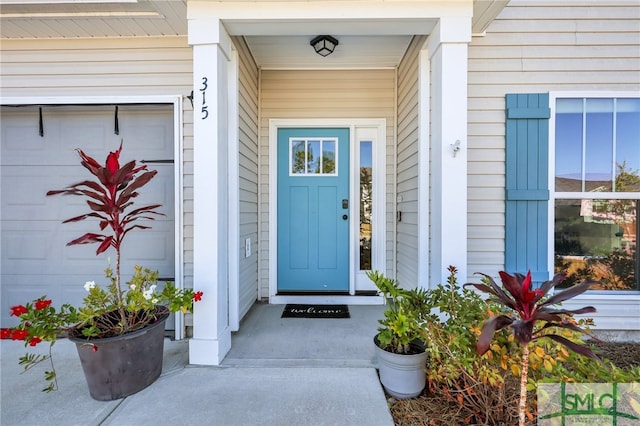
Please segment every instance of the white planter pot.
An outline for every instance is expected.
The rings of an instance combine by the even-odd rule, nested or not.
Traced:
[[[374,345],[376,349],[380,380],[386,392],[396,398],[401,399],[413,398],[419,396],[424,388],[426,383],[426,371],[427,353],[423,351],[416,354],[397,354],[386,351],[382,349],[378,346],[377,338],[374,338]]]

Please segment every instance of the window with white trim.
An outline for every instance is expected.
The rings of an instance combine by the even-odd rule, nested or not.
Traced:
[[[640,97],[558,97],[555,101],[555,140],[554,144],[555,170],[553,182],[554,221],[554,270],[567,272],[568,276],[562,285],[569,286],[588,278],[598,280],[602,283],[593,288],[599,290],[640,290],[640,261],[637,248],[639,238],[640,164]]]

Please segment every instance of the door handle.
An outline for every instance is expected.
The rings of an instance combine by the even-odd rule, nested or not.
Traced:
[[[342,199],[342,207],[343,209],[347,209],[349,208],[348,203],[348,199]]]

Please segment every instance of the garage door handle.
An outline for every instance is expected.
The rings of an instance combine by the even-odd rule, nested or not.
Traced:
[[[158,277],[158,281],[163,282],[174,282],[175,280],[175,278],[173,277]]]
[[[171,159],[166,159],[168,160],[141,160],[140,162],[144,164],[173,164],[175,160]]]

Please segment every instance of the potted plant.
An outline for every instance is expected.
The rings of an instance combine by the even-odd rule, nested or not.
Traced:
[[[51,348],[59,336],[68,336],[76,345],[91,396],[98,400],[118,399],[139,391],[154,382],[161,374],[164,337],[164,324],[170,312],[191,311],[193,302],[201,299],[202,293],[179,289],[169,282],[161,290],[157,285],[158,273],[136,265],[132,279],[122,286],[120,269],[122,243],[131,230],[150,228],[137,222],[143,219],[152,221],[157,214],[158,204],[134,208],[133,199],[138,196],[138,190],[149,182],[158,172],[147,170],[146,165],[137,166],[135,160],[120,166],[121,143],[117,150],[108,154],[104,166],[78,149],[81,163],[96,179],[79,182],[61,190],[48,191],[47,195],[77,195],[85,197],[90,212],[66,220],[62,223],[76,222],[91,218],[98,219],[99,233],[89,232],[71,241],[67,245],[99,243],[96,256],[111,248],[115,249],[115,271],[109,266],[105,271],[108,284],[103,287],[90,280],[84,286],[87,294],[80,308],[65,304],[56,309],[46,295],[26,304],[11,307],[11,315],[20,318],[20,323],[15,328],[2,330],[2,337],[25,341],[25,346],[34,347],[45,340],[50,343],[48,355],[27,354],[19,359],[26,370],[48,359],[52,368],[44,374],[49,384],[43,391],[57,390],[56,372],[51,355]]]
[[[426,384],[426,375],[425,370],[427,359],[424,343],[421,339],[423,327],[431,316],[431,306],[428,293],[425,289],[404,289],[399,286],[398,282],[376,271],[369,271],[367,275],[386,299],[387,307],[384,313],[384,318],[379,320],[378,334],[374,338],[380,376],[380,380],[387,393],[399,399],[413,398],[420,395]]]

